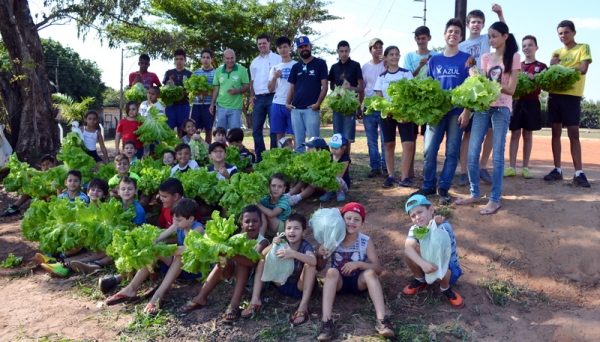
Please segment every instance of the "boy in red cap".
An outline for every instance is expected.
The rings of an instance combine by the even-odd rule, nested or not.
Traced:
[[[352,202],[347,204],[342,208],[341,212],[346,224],[346,236],[332,254],[330,267],[327,272],[323,288],[323,304],[322,326],[317,339],[321,341],[329,341],[333,335],[332,309],[336,294],[361,294],[368,290],[371,299],[374,305],[377,317],[375,329],[384,337],[391,337],[395,336],[394,329],[385,314],[385,304],[379,277],[382,270],[374,244],[369,237],[359,232],[365,222],[366,215],[364,207],[360,203]],[[330,252],[322,245],[318,248],[317,263],[317,271],[324,269]]]

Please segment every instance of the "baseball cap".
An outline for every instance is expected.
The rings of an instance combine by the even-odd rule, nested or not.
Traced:
[[[220,147],[226,150],[226,145],[221,142],[216,141],[216,142],[211,143],[208,149],[209,153],[213,153],[212,152],[216,147]]]
[[[285,144],[288,140],[293,140],[289,137],[285,137],[285,136],[280,139],[279,138],[278,145],[281,148],[283,148]]]
[[[79,122],[77,121],[73,121],[71,125],[73,127],[74,127],[78,128],[79,126]]]
[[[348,203],[342,208],[341,213],[343,216],[345,212],[351,211],[356,212],[360,214],[363,220],[363,222],[366,218],[366,213],[364,207],[359,203],[355,202],[352,202]]]
[[[347,140],[345,136],[341,133],[338,133],[333,135],[328,145],[334,148],[338,148],[347,143]]]
[[[407,215],[413,208],[423,205],[431,205],[431,202],[424,196],[419,194],[415,194],[408,199],[405,206],[406,211]]]
[[[327,143],[326,142],[323,138],[317,137],[313,137],[305,143],[302,144],[307,147],[314,148],[318,147],[323,149],[327,147]]]
[[[384,44],[382,40],[378,38],[374,38],[369,41],[369,49],[375,45],[375,44],[379,42],[380,43],[383,45]]]
[[[305,45],[311,44],[308,37],[306,36],[301,36],[297,38],[296,37],[295,44],[296,42],[296,47],[298,48]]]

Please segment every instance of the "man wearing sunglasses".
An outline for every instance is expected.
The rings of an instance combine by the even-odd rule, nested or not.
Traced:
[[[290,87],[288,92],[286,106],[292,113],[292,127],[294,132],[296,145],[296,151],[301,153],[305,152],[304,142],[308,133],[309,137],[320,137],[320,106],[327,92],[328,78],[328,70],[326,62],[319,58],[314,57],[311,53],[312,49],[309,39],[305,36],[301,36],[296,39],[296,47],[302,61],[294,65],[293,64],[288,80]]]

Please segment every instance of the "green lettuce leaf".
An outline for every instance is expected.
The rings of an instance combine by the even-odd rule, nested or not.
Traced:
[[[574,88],[574,84],[581,79],[581,72],[571,69],[558,64],[551,66],[547,69],[536,75],[535,80],[536,84],[542,89],[550,93],[557,92],[565,92]]]
[[[427,226],[423,226],[423,227],[416,228],[413,230],[413,234],[416,239],[421,240],[425,238],[428,234],[429,233],[429,229]]]
[[[167,84],[160,88],[160,101],[164,103],[167,106],[173,105],[174,102],[181,100],[184,96],[184,90],[182,86],[174,86]]]
[[[183,80],[183,84],[185,88],[188,93],[190,103],[193,102],[195,97],[199,96],[202,101],[204,95],[198,94],[201,92],[207,92],[212,93],[213,87],[208,81],[206,75],[199,75],[193,74],[190,78],[184,77]]]
[[[457,107],[481,112],[489,109],[491,104],[499,98],[501,93],[501,85],[496,82],[492,82],[481,74],[477,74],[466,79],[462,84],[451,91],[452,95],[452,103]]]
[[[142,102],[147,100],[147,91],[145,87],[144,87],[142,83],[138,82],[139,83],[134,84],[130,89],[126,90],[124,94],[125,98],[129,101],[134,101],[138,103],[138,104]]]
[[[268,181],[261,173],[250,173],[250,174],[238,172],[231,177],[222,197],[218,203],[226,210],[229,217],[238,217],[244,207],[248,205],[256,204],[263,197],[269,193],[268,186],[267,188]]]
[[[513,96],[514,99],[518,99],[522,97],[535,91],[537,87],[536,86],[535,82],[531,80],[528,76],[528,74],[523,72],[519,72],[518,77],[518,82],[515,89]]]
[[[340,86],[336,86],[334,90],[327,96],[328,100],[328,106],[333,110],[347,116],[354,114],[360,105],[360,102],[358,101],[356,92],[352,90],[345,89]]]

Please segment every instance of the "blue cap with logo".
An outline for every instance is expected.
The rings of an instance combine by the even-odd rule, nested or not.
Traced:
[[[415,194],[408,199],[405,206],[406,212],[407,214],[413,209],[419,206],[424,205],[431,205],[431,202],[424,196],[419,194]]]
[[[334,148],[339,148],[347,143],[347,140],[345,136],[341,133],[338,133],[333,135],[328,145]]]
[[[296,47],[298,48],[305,45],[311,44],[308,37],[306,36],[301,36],[297,38],[296,37],[295,43],[296,41]]]
[[[305,143],[303,143],[304,146],[312,148],[316,148],[317,147],[323,149],[327,147],[327,143],[326,142],[323,138],[317,137],[313,137]]]

